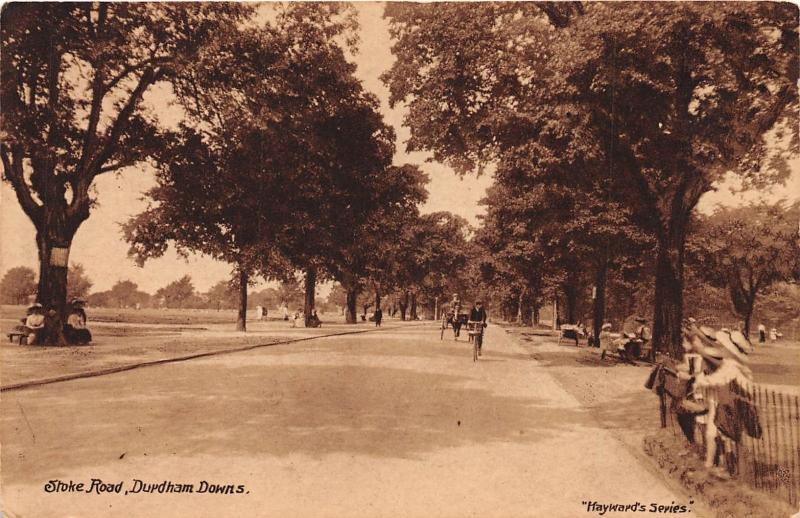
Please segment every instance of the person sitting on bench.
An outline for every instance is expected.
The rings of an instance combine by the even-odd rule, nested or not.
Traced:
[[[90,343],[92,339],[90,331],[86,327],[87,316],[84,307],[85,302],[79,299],[75,299],[70,303],[71,309],[64,330],[65,337],[68,342],[78,344],[86,344]]]
[[[27,334],[27,344],[32,345],[37,344],[43,332],[44,332],[45,322],[42,305],[38,303],[34,303],[28,309],[28,315],[25,321],[24,327]]]

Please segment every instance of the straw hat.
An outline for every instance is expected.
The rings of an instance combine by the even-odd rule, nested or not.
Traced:
[[[712,341],[716,341],[716,333],[713,328],[712,328],[708,326],[700,326],[698,329],[705,337]]]
[[[742,353],[748,354],[752,352],[752,347],[748,339],[739,331],[738,330],[730,332],[730,337],[732,341],[738,348]]]
[[[37,302],[32,304],[27,308],[28,310],[35,309],[41,309],[43,308],[42,304],[41,304]]]
[[[738,348],[731,339],[728,333],[722,331],[716,332],[717,343],[721,345],[730,355],[738,361],[742,363],[747,363],[747,358],[740,352]]]

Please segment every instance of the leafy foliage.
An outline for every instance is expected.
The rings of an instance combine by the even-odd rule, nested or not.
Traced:
[[[392,103],[406,102],[409,110],[404,122],[413,130],[408,149],[428,151],[464,174],[494,164],[500,182],[527,177],[588,192],[597,189],[622,207],[657,241],[654,340],[679,355],[683,278],[683,253],[688,221],[700,197],[731,168],[750,182],[768,183],[784,179],[785,170],[766,158],[766,134],[788,132],[796,146],[798,55],[797,10],[788,4],[768,3],[671,4],[630,2],[623,4],[592,3],[576,7],[565,17],[554,16],[544,3],[481,4],[450,17],[454,4],[392,4],[387,7],[397,60],[384,79],[390,87]]]
[[[196,295],[194,286],[189,275],[183,277],[170,283],[166,286],[157,290],[154,296],[161,301],[167,308],[176,308],[185,307]]]
[[[4,304],[24,304],[28,302],[30,296],[34,294],[36,290],[35,272],[31,268],[20,266],[9,269],[4,275],[0,283],[0,293]]]
[[[734,312],[745,321],[745,329],[749,330],[749,323],[757,297],[764,294],[777,282],[800,279],[800,233],[797,226],[800,221],[800,202],[787,207],[784,202],[773,204],[760,202],[741,207],[718,209],[713,215],[703,219],[692,239],[690,251],[695,264],[694,270],[713,286],[726,289]]]
[[[141,99],[155,84],[169,80],[197,57],[198,50],[227,28],[240,22],[253,8],[242,4],[69,2],[65,3],[20,3],[4,7],[0,27],[3,56],[0,73],[0,103],[4,107],[0,124],[0,151],[4,180],[11,184],[22,209],[34,224],[40,263],[38,301],[57,310],[53,343],[65,343],[59,321],[66,317],[67,269],[49,264],[53,248],[69,249],[77,229],[89,216],[94,201],[92,187],[96,176],[139,164],[159,148],[156,115],[145,113]]]
[[[82,264],[78,263],[70,266],[67,275],[68,299],[75,299],[73,298],[85,299],[88,295],[93,283],[85,274],[85,270]]]

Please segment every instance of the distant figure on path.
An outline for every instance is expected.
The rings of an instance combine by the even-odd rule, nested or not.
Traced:
[[[454,333],[454,338],[458,338],[460,335],[460,330],[462,323],[459,317],[461,309],[461,304],[458,293],[455,293],[449,305],[448,314],[448,318],[451,322],[453,327]]]
[[[374,318],[376,327],[377,327],[381,326],[382,316],[382,311],[380,307],[375,310],[374,314]]]
[[[758,327],[759,337],[759,343],[763,343],[762,344],[766,342],[766,327],[763,323],[759,323]]]
[[[599,346],[601,350],[601,359],[604,359],[607,351],[613,351],[616,349],[613,343],[612,328],[612,323],[604,323],[601,328],[599,339]]]
[[[289,314],[288,305],[286,304],[284,304],[282,308],[283,314],[283,319],[284,321],[288,321],[289,319]]]

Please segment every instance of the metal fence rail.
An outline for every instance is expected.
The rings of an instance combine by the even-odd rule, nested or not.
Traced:
[[[730,403],[729,408],[738,409],[727,427],[730,434],[732,423],[734,439],[723,433],[717,433],[715,463],[726,469],[730,475],[749,484],[753,488],[770,492],[794,505],[800,501],[800,397],[752,384],[746,387],[741,386],[734,381],[727,387],[711,388],[701,391],[706,402],[726,400]],[[711,415],[695,417],[692,447],[701,457],[705,456],[707,446],[706,431]],[[666,410],[662,425],[671,429],[676,436],[686,436],[679,423],[679,413],[683,411],[671,403],[668,397],[662,403],[662,412]]]

